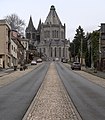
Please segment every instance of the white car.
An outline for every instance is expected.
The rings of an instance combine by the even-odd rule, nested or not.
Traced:
[[[34,59],[32,62],[31,60],[31,65],[37,65],[37,63]]]
[[[55,58],[55,61],[59,61],[59,58]]]
[[[42,61],[42,59],[40,57],[38,60],[37,58],[37,63],[43,62]]]

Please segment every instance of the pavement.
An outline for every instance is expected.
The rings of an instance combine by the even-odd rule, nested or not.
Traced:
[[[87,68],[84,66],[82,66],[81,70],[72,70],[75,72],[88,80],[100,86],[105,88],[105,72],[99,71],[94,70],[96,71],[93,70],[95,69]],[[69,68],[70,69],[71,69],[71,65],[69,64],[65,64],[65,66]]]
[[[81,70],[96,76],[99,77],[103,78],[104,80],[105,78],[105,71],[100,71],[90,68],[83,66],[82,65]],[[67,68],[68,67],[70,69],[71,69],[71,65],[69,64],[65,64]],[[75,70],[74,69],[74,71],[75,71]]]
[[[89,68],[87,68],[83,66],[82,65],[82,70],[89,73],[98,77],[104,78],[105,80],[105,71],[100,71]]]

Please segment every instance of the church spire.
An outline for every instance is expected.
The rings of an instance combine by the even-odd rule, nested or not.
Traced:
[[[37,31],[36,30],[33,24],[32,17],[30,15],[30,18],[28,26],[26,29],[26,32],[28,30],[33,32]]]
[[[56,25],[61,24],[61,22],[56,12],[54,5],[52,5],[50,9],[50,11],[45,21],[45,24],[58,24]]]
[[[40,18],[37,30],[39,33],[41,30],[41,20]]]

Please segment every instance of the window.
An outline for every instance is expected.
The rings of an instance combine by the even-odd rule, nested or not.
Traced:
[[[45,38],[49,38],[50,36],[50,31],[44,31],[44,36]]]
[[[31,34],[29,33],[27,33],[26,36],[26,38],[30,39],[31,38]]]
[[[65,32],[61,31],[61,36],[62,40],[64,37],[64,33]]]
[[[32,33],[32,39],[35,39],[35,33]]]
[[[64,47],[63,50],[63,58],[64,56],[65,53],[64,52]]]
[[[27,41],[25,44],[25,48],[27,48]]]
[[[46,51],[44,47],[43,50],[44,54]]]
[[[56,38],[57,37],[58,38],[58,30],[56,34],[57,34]]]
[[[61,57],[61,46],[59,49],[59,57]]]
[[[15,46],[14,48],[14,53],[15,51]]]
[[[52,31],[52,38],[54,38],[54,31]]]
[[[12,51],[13,49],[13,44],[12,46]]]
[[[56,56],[56,46],[55,48],[55,58]]]
[[[51,56],[52,58],[52,54],[53,50],[52,52],[52,46],[51,49]]]

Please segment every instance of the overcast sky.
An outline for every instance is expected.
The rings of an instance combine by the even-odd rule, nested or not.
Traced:
[[[28,25],[30,14],[32,17],[32,19],[35,26],[35,28],[37,28],[39,21],[40,17],[43,23],[44,22],[50,10],[51,5],[54,5],[56,9],[56,11],[63,25],[65,22],[66,26],[66,37],[68,40],[69,38],[71,42],[75,34],[75,32],[79,25],[84,29],[85,33],[90,32],[91,32],[94,30],[95,30],[99,29],[100,23],[105,23],[105,0],[1,0],[0,3],[0,19],[3,19],[4,17],[13,13],[17,14],[21,19],[25,20],[26,26]]]

